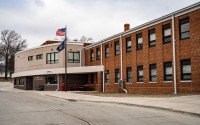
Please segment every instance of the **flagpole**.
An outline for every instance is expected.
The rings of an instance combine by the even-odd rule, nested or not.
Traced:
[[[65,93],[67,90],[67,60],[66,62],[67,58],[67,35],[66,34],[67,30],[66,32],[67,28],[65,25],[65,39],[64,37],[65,41],[64,39],[65,43],[65,52],[64,57],[65,55],[65,62],[64,60],[65,64]]]

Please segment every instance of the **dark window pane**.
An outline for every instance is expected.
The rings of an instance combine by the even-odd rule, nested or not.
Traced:
[[[150,68],[149,66],[150,70],[150,81],[155,82],[157,81],[157,75],[156,64],[150,64]]]
[[[181,19],[179,23],[180,23],[180,28],[179,26],[180,30],[180,39],[185,39],[190,37],[190,33],[189,29],[190,31],[189,21],[189,17],[186,18],[182,19]]]
[[[143,66],[137,66],[137,81],[139,82],[143,82]]]
[[[184,59],[186,60],[181,60],[181,80],[191,80],[191,64],[190,59]]]

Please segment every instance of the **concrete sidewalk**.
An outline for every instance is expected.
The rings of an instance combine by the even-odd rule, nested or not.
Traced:
[[[28,91],[16,89],[14,89],[12,85],[9,85],[9,87],[7,83],[7,87],[5,84],[5,86],[0,88],[1,91],[20,92],[26,92],[38,94],[45,96],[49,96],[66,99],[67,100],[87,101],[94,102],[98,102],[113,103],[131,105],[145,107],[155,108],[173,111],[179,112],[192,114],[195,115],[200,116],[200,95],[177,96],[173,97],[162,97],[157,98],[153,97],[103,97],[88,95],[80,94],[71,92],[51,91]],[[1,84],[0,87],[2,84],[1,82]]]

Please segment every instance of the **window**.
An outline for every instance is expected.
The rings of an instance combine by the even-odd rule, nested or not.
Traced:
[[[137,66],[137,82],[143,82],[143,66]]]
[[[131,52],[131,37],[127,37],[126,40],[126,52]]]
[[[46,79],[46,84],[57,84],[57,77],[55,76],[47,76]]]
[[[108,58],[109,56],[109,44],[105,45],[105,58]]]
[[[24,78],[19,78],[19,85],[24,85]]]
[[[29,61],[33,60],[33,56],[28,56],[28,61]]]
[[[143,46],[142,42],[143,44],[142,33],[138,34],[136,36],[137,41],[136,39],[137,45],[137,50],[142,50]]]
[[[150,81],[152,82],[156,82],[157,80],[157,75],[156,68],[156,64],[150,64],[150,68],[149,66],[150,70],[149,68],[150,72]]]
[[[43,54],[38,54],[40,55],[36,55],[36,60],[43,59]]]
[[[94,59],[94,53],[92,49],[90,53],[91,61],[95,60]]]
[[[120,53],[119,41],[115,41],[115,55],[119,55]]]
[[[105,73],[105,83],[109,83],[110,81],[109,74],[109,70],[106,70]]]
[[[181,80],[191,80],[191,64],[190,59],[185,59],[187,60],[181,60]]]
[[[180,27],[179,25],[180,31],[180,39],[186,39],[190,37],[189,24],[189,17],[188,17],[186,18],[185,18],[179,21]]]
[[[68,63],[80,63],[80,53],[78,52],[68,52]]]
[[[119,83],[120,77],[119,69],[115,69],[115,83]]]
[[[164,81],[172,81],[172,62],[164,62]]]
[[[130,83],[132,82],[132,68],[130,67],[129,66],[126,70],[127,82]]]
[[[171,25],[169,24],[167,24],[163,26],[163,43],[170,43],[171,41]]]
[[[99,46],[96,50],[96,59],[99,60],[100,60],[100,50]]]
[[[153,47],[156,46],[156,40],[155,29],[151,29],[153,30],[149,30],[149,47]]]
[[[46,62],[47,64],[51,64],[58,63],[58,57],[59,59],[58,54],[57,52],[52,52],[54,53],[47,53],[47,57],[45,58],[47,58]]]

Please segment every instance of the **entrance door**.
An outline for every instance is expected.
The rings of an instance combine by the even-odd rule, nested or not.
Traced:
[[[26,77],[26,90],[33,90],[33,77]]]

